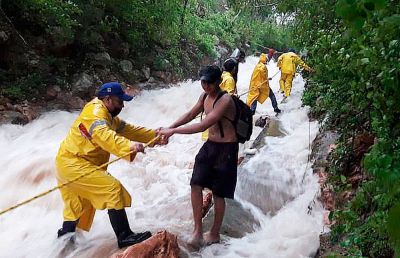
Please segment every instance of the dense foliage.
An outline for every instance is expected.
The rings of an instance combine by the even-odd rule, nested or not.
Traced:
[[[295,17],[293,25],[298,45],[306,48],[309,52],[310,64],[318,71],[309,82],[309,86],[304,96],[304,103],[313,106],[313,112],[326,120],[326,125],[337,128],[342,135],[334,156],[334,166],[329,169],[337,190],[352,190],[352,185],[348,183],[348,178],[353,172],[348,164],[356,154],[354,148],[354,139],[359,135],[367,134],[375,137],[374,144],[363,160],[361,168],[367,172],[367,178],[361,182],[352,201],[335,211],[331,216],[336,222],[332,232],[332,241],[346,248],[349,254],[359,257],[393,257],[395,252],[400,256],[400,100],[400,1],[390,0],[330,0],[326,1],[306,0],[301,2],[293,1],[282,1],[279,8],[287,12],[291,12]]]
[[[88,53],[97,53],[108,51],[113,41],[129,43],[129,56],[124,58],[132,61],[135,67],[147,66],[156,70],[167,70],[171,71],[181,78],[186,78],[196,73],[199,67],[199,63],[205,56],[215,60],[221,55],[217,50],[216,46],[224,48],[229,52],[236,47],[250,46],[249,52],[258,50],[267,51],[262,46],[284,47],[290,39],[272,17],[271,7],[262,15],[228,2],[215,0],[166,0],[162,1],[148,0],[139,1],[133,0],[72,0],[68,1],[60,0],[1,0],[1,5],[4,15],[8,16],[15,27],[26,38],[28,43],[24,52],[38,52],[33,42],[37,36],[45,37],[49,49],[61,43],[73,45],[73,52],[67,57],[74,60],[60,61],[60,56],[46,50],[39,62],[59,67],[67,62],[70,68],[62,73],[58,70],[58,80],[68,81],[71,71],[84,69],[84,56]],[[18,74],[10,72],[11,68],[0,63],[0,78],[5,78],[8,73],[8,78],[20,78],[10,83],[10,87],[3,89],[1,93],[10,97],[22,99],[34,93],[36,88],[30,88],[29,75],[33,74],[45,83],[49,81],[47,72],[39,69],[23,69],[16,67]],[[111,58],[119,58],[111,53]],[[26,95],[20,94],[27,91]]]

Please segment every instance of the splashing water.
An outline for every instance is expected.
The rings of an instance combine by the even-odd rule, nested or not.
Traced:
[[[318,130],[318,123],[309,121],[307,116],[308,108],[301,106],[301,95],[305,84],[300,76],[293,81],[293,90],[288,102],[279,106],[283,111],[279,119],[280,126],[287,134],[282,137],[265,137],[265,146],[241,168],[237,187],[236,198],[251,211],[260,224],[256,231],[238,239],[223,236],[223,243],[210,246],[188,255],[197,257],[309,257],[316,251],[319,245],[319,234],[322,229],[322,208],[318,201],[313,202],[320,188],[307,162],[310,141],[314,139]],[[195,156],[203,143],[200,134],[187,135],[176,135],[171,138],[169,145],[146,150],[146,154],[139,154],[133,163],[121,161],[109,166],[109,172],[119,179],[132,196],[132,208],[126,208],[132,230],[137,231],[149,230],[153,232],[165,229],[183,238],[190,235],[192,228],[192,218],[189,183]],[[0,166],[2,170],[0,184],[0,210],[56,186],[54,160],[60,144],[78,114],[58,111],[45,114],[28,125],[0,125]],[[0,217],[0,257],[58,257],[64,243],[56,237],[56,231],[61,226],[63,205],[60,194],[56,192],[34,201]],[[120,116],[125,120],[134,124],[155,128],[168,125],[194,105],[202,91],[200,81],[188,81],[168,89],[143,92],[125,107]],[[75,250],[63,256],[74,257],[106,257],[117,251],[116,240],[105,211],[97,211],[91,232],[78,233]],[[240,65],[238,88],[239,94],[248,90],[248,83],[258,58],[248,57],[245,64]],[[269,99],[262,105],[258,104],[257,113],[273,115],[273,110]],[[272,90],[278,92],[279,73],[270,83]],[[274,62],[268,66],[270,77],[278,71]],[[260,128],[254,128],[253,139],[260,132]],[[307,214],[310,203],[314,203],[311,214]],[[258,196],[257,201],[252,203],[252,196]],[[276,94],[279,103],[283,96]]]

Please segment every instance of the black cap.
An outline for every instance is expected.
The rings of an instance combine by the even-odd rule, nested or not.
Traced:
[[[224,70],[229,72],[232,71],[237,64],[237,61],[231,58],[230,58],[226,60],[223,65]]]
[[[212,66],[207,66],[201,69],[199,73],[200,79],[200,80],[205,81],[209,83],[213,83],[218,82],[222,79],[221,78],[222,73],[219,67],[215,65],[210,65]]]

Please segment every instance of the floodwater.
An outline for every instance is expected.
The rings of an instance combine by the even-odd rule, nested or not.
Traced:
[[[310,122],[307,117],[308,107],[302,107],[301,98],[305,83],[300,75],[294,79],[292,94],[287,102],[279,105],[283,112],[277,119],[280,129],[286,133],[281,137],[266,136],[263,140],[265,145],[240,168],[235,199],[250,211],[257,222],[256,230],[240,238],[234,238],[223,234],[221,243],[185,255],[196,257],[309,257],[315,253],[319,245],[319,234],[323,228],[322,217],[323,209],[317,199],[319,188],[317,180],[312,174],[311,164],[307,164],[310,144],[317,134],[319,125],[315,122]],[[119,161],[109,166],[109,172],[121,181],[132,197],[132,207],[126,209],[131,226],[134,231],[148,230],[155,232],[165,229],[177,235],[182,242],[190,236],[192,228],[192,217],[189,183],[195,156],[203,143],[200,134],[187,135],[173,135],[168,145],[147,149],[145,154],[139,154],[134,162]],[[57,111],[44,114],[36,120],[24,126],[6,124],[0,127],[0,165],[1,169],[0,190],[0,210],[47,190],[56,185],[54,160],[60,143],[66,135],[78,113]],[[17,209],[0,216],[0,257],[107,257],[119,250],[106,211],[97,211],[91,232],[78,232],[75,249],[60,252],[66,242],[56,238],[57,229],[61,227],[63,205],[60,194],[56,191]],[[169,125],[196,102],[202,91],[199,81],[188,81],[167,89],[143,92],[127,105],[120,115],[127,122],[152,128]],[[240,64],[238,88],[239,94],[248,90],[248,83],[258,58],[249,56],[244,64]],[[274,115],[269,98],[263,105],[258,104],[256,118],[261,115]],[[278,91],[279,73],[269,82],[274,92]],[[270,78],[278,71],[272,61],[268,66]],[[256,137],[261,129],[255,127],[252,138]],[[240,148],[241,153],[250,146],[250,142]],[[277,93],[278,104],[282,99],[282,95]]]

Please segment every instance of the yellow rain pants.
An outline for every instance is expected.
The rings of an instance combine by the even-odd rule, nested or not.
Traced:
[[[268,71],[266,66],[267,58],[266,53],[265,55],[264,53],[260,55],[260,59],[253,72],[252,75],[250,83],[249,91],[247,99],[247,105],[251,107],[252,103],[255,101],[257,101],[262,104],[269,96],[269,88]]]
[[[61,194],[64,202],[64,221],[75,221],[79,219],[78,227],[84,230],[89,231],[92,224],[96,209],[120,209],[131,206],[131,198],[129,194],[119,181],[110,175],[105,168],[99,168],[97,167],[109,161],[110,153],[119,156],[126,154],[130,151],[130,141],[147,142],[155,137],[155,131],[142,127],[134,126],[126,123],[117,117],[113,118],[101,100],[96,98],[84,106],[81,113],[72,126],[67,136],[61,144],[59,151],[56,158],[57,179],[60,184],[76,178],[81,175],[96,170],[93,173],[78,180],[60,189]],[[126,159],[132,161],[135,156],[127,156]]]
[[[292,83],[294,75],[292,74],[287,74],[282,73],[279,81],[280,87],[280,89],[283,89],[285,97],[286,97],[290,96],[292,85]]]

